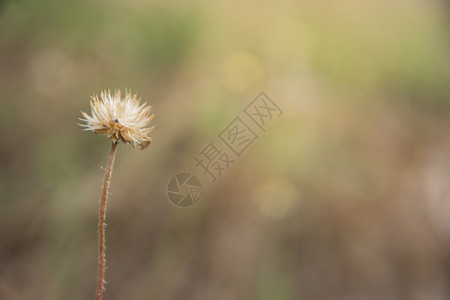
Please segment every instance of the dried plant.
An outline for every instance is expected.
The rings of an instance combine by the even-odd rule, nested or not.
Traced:
[[[99,212],[98,234],[99,244],[99,259],[98,282],[96,297],[97,300],[102,300],[105,282],[105,266],[106,262],[105,249],[105,224],[109,186],[114,162],[117,143],[120,141],[130,144],[134,147],[137,145],[140,149],[144,149],[150,145],[152,139],[147,135],[153,128],[148,126],[154,115],[150,114],[152,108],[145,103],[141,103],[136,94],[132,96],[130,92],[126,92],[124,98],[121,98],[120,89],[113,94],[109,91],[103,91],[100,95],[100,100],[97,95],[93,96],[90,103],[91,109],[91,117],[83,111],[81,120],[86,122],[86,124],[78,124],[86,128],[84,130],[90,130],[98,134],[106,134],[112,143],[105,174]]]

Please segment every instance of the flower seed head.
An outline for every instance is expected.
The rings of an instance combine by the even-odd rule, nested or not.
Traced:
[[[84,118],[79,119],[87,123],[78,125],[85,127],[85,130],[91,130],[98,134],[105,134],[114,142],[123,141],[121,142],[128,143],[134,147],[138,145],[141,149],[145,149],[151,142],[151,138],[147,136],[153,127],[147,128],[154,115],[150,113],[152,108],[145,103],[141,103],[136,94],[132,95],[129,91],[125,91],[125,97],[121,99],[121,93],[118,89],[113,95],[109,90],[101,92],[100,98],[95,94],[90,102],[91,110],[91,116],[84,112],[82,114]]]

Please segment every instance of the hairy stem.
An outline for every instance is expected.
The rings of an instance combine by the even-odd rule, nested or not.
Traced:
[[[108,159],[108,163],[105,175],[100,206],[99,215],[98,231],[99,253],[98,285],[96,295],[96,300],[101,300],[103,296],[104,287],[105,281],[105,266],[106,262],[105,247],[105,232],[106,222],[105,224],[108,193],[114,162],[117,143],[113,141],[111,148]]]

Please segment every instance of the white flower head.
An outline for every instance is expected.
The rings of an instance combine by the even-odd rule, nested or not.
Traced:
[[[154,115],[151,112],[151,107],[145,103],[141,103],[136,94],[132,95],[129,91],[125,91],[125,97],[121,99],[121,93],[119,89],[113,94],[109,91],[104,90],[100,95],[100,100],[97,95],[92,96],[90,101],[91,111],[91,116],[84,112],[82,114],[84,118],[79,119],[87,123],[78,125],[85,127],[85,130],[91,130],[98,134],[105,134],[114,142],[123,141],[121,142],[128,143],[134,147],[137,145],[142,149],[146,149],[152,141],[148,134],[154,127],[147,128]]]

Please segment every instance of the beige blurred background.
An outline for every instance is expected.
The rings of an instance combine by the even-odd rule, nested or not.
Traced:
[[[143,152],[121,144],[118,148],[107,215],[107,287],[104,300],[123,299],[450,299],[450,29],[450,2],[442,0],[320,1],[203,1],[100,1],[0,1],[0,299],[94,299],[97,270],[97,210],[109,145],[106,137],[84,132],[78,124],[81,110],[89,110],[89,97],[104,89],[129,88],[154,107],[153,144]],[[285,111],[215,184],[209,182],[191,159],[223,130],[260,91],[264,91]],[[165,194],[169,179],[180,171],[195,172],[204,184],[203,198],[194,206],[183,210],[172,205]]]

